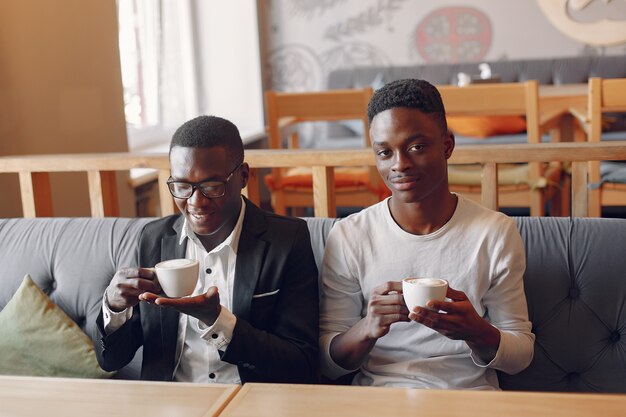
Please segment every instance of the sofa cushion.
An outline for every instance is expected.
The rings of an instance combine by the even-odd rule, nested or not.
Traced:
[[[21,285],[0,314],[0,374],[39,376],[94,378],[110,378],[114,373],[104,372],[98,365],[91,339],[57,306],[39,288],[27,274]]]

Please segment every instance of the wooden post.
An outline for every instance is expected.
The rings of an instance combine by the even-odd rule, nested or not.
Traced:
[[[481,201],[483,206],[497,211],[499,207],[498,198],[498,178],[497,163],[486,163],[482,165],[481,186]]]
[[[119,210],[115,171],[98,171],[90,170],[87,172],[88,176],[89,197],[90,199],[91,213],[92,217],[115,217],[119,216]]]
[[[27,218],[42,217],[53,217],[52,200],[52,196],[48,172],[19,172],[19,179],[23,213],[23,217]]]
[[[312,169],[313,189],[314,211],[316,217],[336,217],[335,185],[334,184],[334,167],[326,166],[314,166]]]
[[[587,187],[588,163],[583,161],[572,162],[572,217],[586,217],[588,214],[588,192]]]

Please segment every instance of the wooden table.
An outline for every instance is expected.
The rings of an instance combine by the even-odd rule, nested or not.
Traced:
[[[318,385],[291,385],[246,383],[223,411],[220,417],[328,417],[332,416],[351,417],[381,417],[385,416],[402,417],[442,417],[446,416],[479,417],[609,417],[626,415],[626,395],[577,394],[571,393],[495,392],[429,390]]]
[[[218,416],[220,412],[239,390],[239,385],[198,384],[161,382],[79,379],[0,376],[0,416],[14,417],[27,416],[47,417],[100,416],[112,417],[117,416],[158,417],[162,416],[207,417]]]

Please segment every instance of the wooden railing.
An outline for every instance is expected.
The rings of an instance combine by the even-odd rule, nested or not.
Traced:
[[[19,173],[23,217],[38,217],[51,215],[51,194],[48,174],[55,172],[87,172],[92,217],[117,216],[118,205],[114,171],[127,171],[133,168],[152,168],[157,170],[162,215],[175,213],[175,207],[166,185],[169,174],[169,163],[167,155],[122,153],[103,154],[80,154],[0,157],[0,173]],[[572,163],[572,216],[587,216],[587,162],[602,160],[626,160],[626,141],[595,143],[568,143],[458,146],[449,162],[453,164],[482,164],[482,204],[493,209],[498,209],[497,165],[503,163],[537,162],[556,161]],[[263,168],[286,167],[311,167],[313,172],[314,212],[317,217],[335,217],[334,188],[334,166],[361,166],[374,165],[374,155],[370,149],[352,150],[246,150],[246,160],[251,168],[251,179],[244,193],[254,202],[259,203],[259,170]]]

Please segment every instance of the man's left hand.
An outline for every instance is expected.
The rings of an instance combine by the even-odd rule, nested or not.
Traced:
[[[209,326],[213,325],[217,319],[221,311],[219,295],[217,287],[209,287],[206,293],[191,297],[169,298],[146,292],[140,295],[139,300],[160,306],[171,307],[182,313],[195,317],[206,325]]]
[[[464,292],[448,288],[446,296],[451,302],[431,300],[427,305],[434,310],[417,307],[409,314],[409,318],[430,328],[453,340],[464,340],[472,350],[476,351],[483,361],[489,362],[494,358],[500,343],[500,332],[477,313]]]

